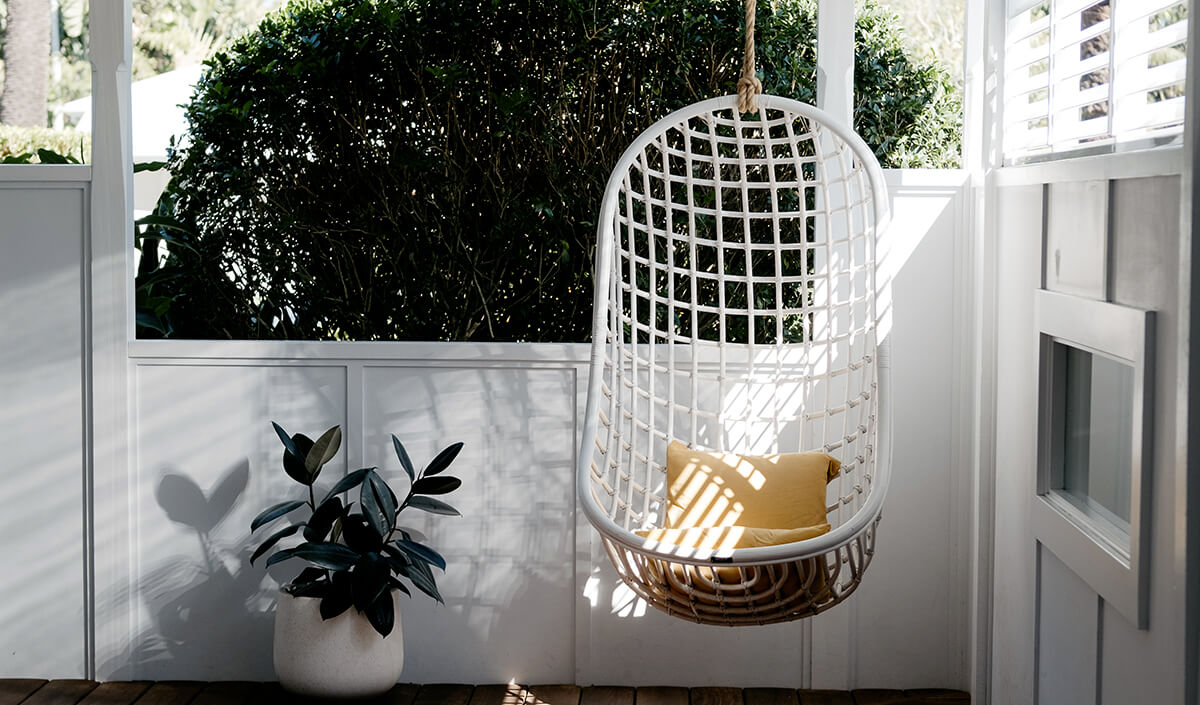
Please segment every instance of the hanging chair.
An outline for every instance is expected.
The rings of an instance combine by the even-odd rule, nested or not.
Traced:
[[[855,590],[871,560],[889,473],[888,346],[877,325],[887,306],[876,256],[889,213],[881,169],[868,146],[848,128],[812,105],[752,91],[693,104],[658,121],[635,140],[615,166],[604,194],[598,226],[590,376],[577,478],[580,502],[621,579],[642,599],[670,615],[705,624],[740,625],[775,623],[815,615],[839,603]],[[780,545],[698,548],[661,538],[670,510],[666,454],[672,440],[693,448],[749,454],[820,450],[840,462],[840,471],[824,489],[828,533]]]

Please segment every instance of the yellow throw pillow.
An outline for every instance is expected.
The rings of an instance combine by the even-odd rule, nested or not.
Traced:
[[[642,530],[635,533],[657,544],[665,544],[693,548],[715,550],[749,548],[780,545],[813,538],[827,532],[829,528],[828,523],[813,527],[813,526],[794,529],[772,529],[756,527],[731,526],[721,527],[698,527],[682,529],[660,529]]]
[[[830,529],[826,516],[826,484],[839,473],[840,461],[822,452],[791,453],[763,456],[743,456],[731,453],[716,453],[693,450],[677,440],[668,444],[666,462],[668,511],[665,529],[691,529],[697,527],[753,527],[757,529],[792,530],[801,529],[817,532],[804,537],[809,538],[826,532]]]

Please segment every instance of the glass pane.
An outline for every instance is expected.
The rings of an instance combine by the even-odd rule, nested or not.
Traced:
[[[1056,366],[1065,378],[1063,422],[1063,467],[1061,489],[1086,511],[1103,517],[1127,532],[1130,518],[1130,492],[1132,448],[1134,369],[1129,365],[1056,342],[1055,358],[1063,363]]]

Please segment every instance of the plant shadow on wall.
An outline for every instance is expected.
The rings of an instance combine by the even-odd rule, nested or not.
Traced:
[[[135,643],[129,674],[122,668],[105,667],[104,671],[142,678],[154,678],[157,672],[169,672],[174,661],[206,669],[195,677],[234,672],[270,672],[270,653],[248,648],[240,649],[236,645],[269,643],[272,622],[270,614],[254,604],[260,593],[261,573],[250,566],[251,544],[244,531],[234,533],[244,538],[231,544],[213,536],[246,491],[249,479],[249,461],[245,458],[231,466],[208,493],[186,474],[166,467],[155,490],[155,500],[168,519],[195,532],[196,550],[193,554],[166,556],[145,571],[137,591],[144,622]]]

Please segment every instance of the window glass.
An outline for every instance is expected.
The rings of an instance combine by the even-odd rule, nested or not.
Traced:
[[[1053,488],[1061,491],[1087,515],[1099,518],[1127,535],[1129,530],[1133,416],[1134,369],[1129,365],[1067,345],[1055,343],[1056,373],[1064,377],[1061,432],[1062,464],[1061,480]]]

